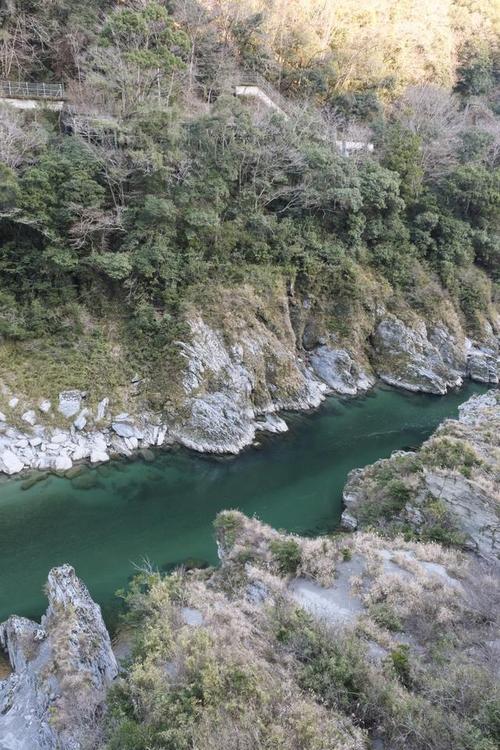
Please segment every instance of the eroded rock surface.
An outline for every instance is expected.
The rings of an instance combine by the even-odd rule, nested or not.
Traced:
[[[335,349],[326,345],[320,345],[310,354],[310,364],[316,376],[326,383],[330,390],[336,393],[353,396],[370,389],[377,381],[373,373],[366,371],[346,349]]]
[[[267,320],[252,319],[251,325],[247,319],[252,302],[235,304],[228,298],[227,311],[232,320],[221,320],[217,326],[209,325],[197,312],[189,317],[190,342],[180,344],[186,363],[183,385],[185,396],[182,419],[174,417],[175,424],[172,428],[173,437],[186,446],[197,450],[221,453],[236,453],[254,440],[256,429],[265,428],[265,423],[259,417],[284,409],[306,409],[319,405],[328,387],[315,377],[300,359],[285,297],[278,299]]]
[[[143,379],[137,373],[125,388],[128,397],[116,408],[109,397],[75,390],[61,391],[55,400],[13,396],[12,391],[0,382],[0,408],[0,470],[11,475],[27,469],[42,471],[68,471],[78,461],[105,462],[115,455],[128,456],[137,451],[178,442],[201,452],[236,453],[255,440],[256,431],[284,432],[287,424],[275,414],[281,410],[302,410],[317,407],[328,393],[351,397],[369,390],[379,377],[389,384],[408,390],[441,394],[461,384],[465,376],[484,383],[497,383],[499,374],[498,319],[484,320],[477,340],[468,339],[455,309],[444,303],[432,321],[407,308],[391,313],[387,296],[376,290],[343,322],[342,332],[332,332],[330,312],[315,308],[310,299],[294,295],[281,279],[260,292],[249,285],[220,290],[215,300],[185,306],[186,334],[177,343],[178,363],[172,383],[157,398],[165,407],[154,411],[142,393]]]
[[[429,332],[424,322],[420,321],[412,328],[393,315],[387,315],[378,324],[373,335],[374,353],[374,365],[381,379],[389,384],[412,391],[420,391],[443,395],[449,388],[459,386],[465,374],[465,360],[464,351],[453,338],[452,333],[441,327]]]
[[[390,459],[379,461],[371,466],[351,472],[344,490],[343,527],[349,529],[369,525],[392,526],[395,530],[412,528],[415,533],[438,539],[444,535],[450,541],[464,545],[489,561],[498,562],[500,555],[500,457],[498,442],[500,431],[500,393],[495,391],[479,396],[474,396],[460,407],[458,420],[446,420],[417,453],[395,453]]]
[[[0,750],[78,750],[98,735],[106,691],[117,674],[117,665],[98,605],[93,602],[86,587],[77,577],[72,566],[64,565],[49,572],[47,587],[48,608],[39,625],[25,618],[13,616],[0,625],[0,644],[8,654],[13,671],[7,679],[0,682]]]

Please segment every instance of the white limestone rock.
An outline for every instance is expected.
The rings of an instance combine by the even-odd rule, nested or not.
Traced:
[[[140,437],[140,432],[136,427],[126,422],[120,421],[112,421],[112,427],[113,431],[119,436],[125,438]]]
[[[114,419],[115,422],[121,422],[128,421],[133,422],[134,420],[129,414],[128,412],[122,412],[115,416]]]
[[[21,419],[28,424],[32,426],[34,426],[35,425],[37,420],[36,415],[34,410],[28,410],[21,415]]]
[[[50,411],[52,406],[51,401],[47,399],[43,399],[43,400],[39,402],[38,407],[41,412],[46,414]]]
[[[69,418],[74,416],[81,410],[82,396],[81,391],[75,390],[70,390],[59,393],[59,399],[58,410],[64,417]]]
[[[164,442],[166,437],[167,432],[167,428],[164,424],[158,429],[158,434],[156,440],[156,445],[159,446],[163,445]]]
[[[33,460],[32,464],[32,468],[44,471],[51,469],[53,465],[53,458],[48,456],[43,453],[41,453]]]
[[[54,465],[54,469],[57,471],[65,471],[73,467],[73,462],[69,456],[65,454],[61,454],[55,458]]]
[[[284,419],[274,414],[266,415],[264,419],[259,419],[256,423],[256,429],[258,430],[276,434],[283,433],[288,431],[288,426]]]
[[[109,454],[106,451],[99,448],[93,448],[90,453],[90,462],[94,464],[97,463],[102,463],[106,462],[110,460]]]
[[[0,453],[0,467],[3,472],[9,475],[12,475],[20,472],[24,467],[23,461],[19,458],[17,454],[10,450],[5,450]]]
[[[101,421],[105,418],[109,404],[109,398],[105,397],[98,403],[96,413],[96,421]]]
[[[89,458],[91,450],[88,444],[77,444],[72,450],[72,459],[74,462],[83,460]]]
[[[15,409],[19,403],[19,398],[15,397],[9,398],[8,405],[11,409]]]
[[[186,447],[203,452],[224,453],[237,453],[246,446],[252,443],[255,435],[254,411],[249,408],[243,409],[228,396],[222,393],[206,394],[204,398],[194,399],[190,402],[191,419],[178,430],[174,428],[173,435]]]
[[[51,443],[57,445],[61,445],[65,443],[70,439],[70,435],[66,432],[60,431],[55,431],[51,437]]]
[[[73,423],[74,427],[78,430],[83,430],[87,423],[87,417],[90,413],[90,409],[84,408],[80,412],[76,418]]]

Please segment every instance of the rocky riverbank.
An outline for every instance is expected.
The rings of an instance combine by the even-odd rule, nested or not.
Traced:
[[[344,490],[345,511],[342,516],[342,527],[353,530],[359,527],[376,526],[391,534],[402,532],[420,539],[433,539],[456,543],[474,551],[491,563],[500,560],[500,523],[499,519],[500,499],[500,458],[498,438],[500,431],[500,392],[491,390],[488,394],[473,397],[460,407],[458,420],[446,420],[417,452],[398,452],[390,458],[351,472]]]
[[[220,747],[272,747],[277,736],[283,750],[315,750],[319,747],[366,750],[371,747],[419,750],[423,747],[494,747],[495,675],[498,668],[498,438],[500,394],[491,391],[462,405],[459,419],[446,421],[418,453],[401,453],[352,474],[345,491],[347,526],[378,525],[378,532],[363,530],[311,539],[280,532],[237,511],[224,511],[214,520],[221,565],[216,569],[181,571],[165,576],[146,566],[132,585],[127,600],[130,616],[115,656],[98,608],[70,565],[51,570],[47,584],[48,609],[40,624],[13,615],[0,626],[0,644],[8,655],[13,672],[0,682],[0,750],[100,750],[125,747],[201,746],[214,750]]]
[[[465,334],[455,313],[449,309],[442,318],[430,323],[408,310],[398,317],[379,300],[371,300],[363,314],[348,320],[352,327],[346,336],[330,333],[324,319],[308,298],[300,298],[279,286],[266,296],[259,296],[251,287],[222,291],[217,307],[205,310],[192,306],[184,313],[189,334],[176,344],[181,365],[179,379],[168,388],[174,394],[162,411],[153,411],[144,395],[144,381],[139,373],[127,386],[127,398],[120,401],[106,394],[97,400],[98,384],[92,384],[90,391],[72,390],[60,392],[56,400],[43,397],[35,401],[3,384],[0,391],[0,471],[10,475],[26,470],[68,472],[79,462],[102,463],[114,456],[131,456],[134,452],[178,443],[200,452],[237,453],[255,440],[257,431],[284,432],[288,427],[277,411],[308,409],[318,406],[329,392],[351,397],[370,389],[378,379],[407,390],[443,394],[469,378],[494,385],[499,379],[498,323],[484,321],[482,339],[473,342]]]

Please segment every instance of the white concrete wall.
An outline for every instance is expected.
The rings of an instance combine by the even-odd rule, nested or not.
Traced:
[[[274,109],[282,114],[286,117],[286,115],[280,107],[261,89],[257,86],[238,85],[234,87],[236,96],[256,98],[266,106],[266,107]]]
[[[8,98],[0,97],[0,103],[6,104],[15,108],[31,110],[36,109],[48,109],[54,111],[61,111],[64,103],[62,100],[34,99],[26,99]]]

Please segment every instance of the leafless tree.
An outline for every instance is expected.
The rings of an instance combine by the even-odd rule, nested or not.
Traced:
[[[393,115],[404,127],[422,138],[422,166],[426,174],[433,177],[437,177],[449,171],[457,162],[460,138],[466,126],[467,120],[467,113],[459,107],[459,103],[455,96],[445,89],[435,86],[426,85],[409,87],[403,96],[394,104]]]
[[[7,105],[0,106],[0,160],[12,168],[18,168],[25,162],[33,158],[37,149],[44,145],[47,139],[47,132],[35,121],[29,124],[25,122],[24,114]]]
[[[37,55],[37,51],[33,36],[33,18],[21,13],[12,16],[4,26],[0,42],[0,77],[4,79],[23,79],[27,77]]]

